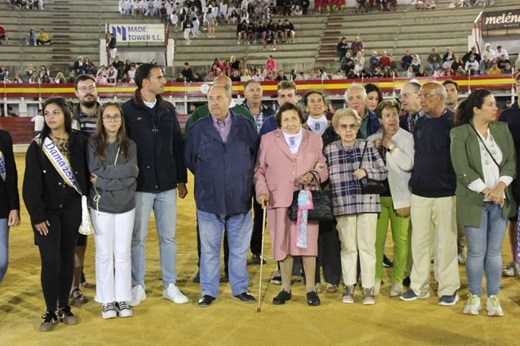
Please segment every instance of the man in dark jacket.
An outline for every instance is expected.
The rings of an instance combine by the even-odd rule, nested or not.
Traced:
[[[122,105],[127,133],[137,146],[137,152],[139,173],[137,181],[135,224],[132,241],[132,298],[130,305],[135,306],[140,304],[146,297],[144,279],[146,268],[145,249],[150,213],[153,208],[159,238],[161,270],[164,287],[163,297],[179,304],[187,303],[188,299],[176,286],[176,241],[175,237],[176,219],[176,205],[177,193],[180,198],[186,197],[187,172],[183,159],[184,142],[179,123],[173,105],[162,98],[165,82],[161,69],[155,64],[143,64],[136,70],[135,79],[137,89],[134,97]]]
[[[243,106],[250,110],[255,119],[255,124],[258,131],[259,132],[263,124],[266,119],[273,116],[275,112],[272,108],[262,103],[263,93],[262,87],[259,82],[252,79],[244,83],[244,96],[245,100]],[[262,226],[262,209],[260,204],[253,197],[254,221],[253,230],[250,245],[250,249],[252,253],[252,260],[247,264],[260,264],[261,258]]]
[[[377,132],[381,126],[381,125],[375,114],[370,111],[367,107],[367,95],[366,91],[362,85],[355,84],[345,91],[345,99],[349,108],[355,109],[358,113],[362,120],[361,124],[359,128],[358,137],[364,139]]]
[[[251,303],[255,301],[254,297],[248,294],[248,284],[249,278],[246,266],[246,258],[252,231],[251,202],[253,187],[253,173],[257,150],[257,132],[252,122],[242,116],[238,116],[229,109],[232,99],[229,85],[218,84],[213,86],[208,93],[209,115],[194,123],[186,138],[185,159],[186,164],[195,177],[195,197],[201,244],[200,279],[203,297],[197,302],[200,307],[210,306],[219,294],[220,262],[220,246],[225,227],[229,246],[229,278],[233,297],[245,303]]]

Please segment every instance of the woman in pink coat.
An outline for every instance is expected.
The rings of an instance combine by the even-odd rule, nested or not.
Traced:
[[[291,299],[291,288],[290,284],[293,262],[293,256],[302,256],[306,282],[307,300],[308,304],[312,306],[320,305],[320,300],[315,291],[315,273],[318,239],[318,222],[308,221],[306,243],[303,247],[297,245],[298,228],[296,222],[289,220],[288,215],[288,209],[292,202],[294,191],[298,190],[301,185],[306,186],[313,185],[313,176],[309,171],[314,170],[318,172],[322,181],[328,179],[328,173],[323,152],[323,145],[321,137],[309,131],[302,128],[303,114],[297,106],[286,102],[280,108],[275,116],[279,129],[263,136],[261,142],[254,176],[257,201],[264,207],[268,207],[267,216],[270,232],[271,242],[274,259],[279,262],[282,276],[282,290],[273,300],[273,304],[280,305]]]

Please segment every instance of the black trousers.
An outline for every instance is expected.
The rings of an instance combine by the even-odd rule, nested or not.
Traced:
[[[261,255],[262,235],[262,231],[263,211],[262,207],[256,200],[256,198],[253,198],[253,211],[254,213],[252,234],[250,244],[250,250],[252,254],[257,255]]]
[[[316,283],[320,282],[320,265],[323,269],[323,271],[325,282],[335,285],[339,285],[341,280],[342,273],[341,264],[341,259],[340,255],[341,247],[338,233],[336,229],[336,224],[335,220],[330,222],[319,222],[318,254],[316,269]]]
[[[48,235],[42,235],[34,229],[35,235],[35,240],[39,248],[41,263],[41,283],[47,310],[53,312],[58,308],[57,300],[60,308],[69,305],[69,296],[72,283],[74,267],[74,253],[79,234],[78,230],[81,224],[81,198],[68,202],[66,208],[59,210],[47,210],[48,221],[50,223]]]

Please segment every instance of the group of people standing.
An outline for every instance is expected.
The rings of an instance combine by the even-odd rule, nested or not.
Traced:
[[[86,235],[93,231],[96,248],[96,301],[102,304],[102,318],[127,317],[134,315],[131,307],[140,304],[146,297],[144,289],[145,263],[145,243],[151,209],[154,210],[160,241],[162,272],[164,286],[163,297],[178,303],[187,303],[187,299],[176,286],[175,258],[176,254],[175,231],[175,208],[177,192],[182,199],[186,194],[187,173],[182,159],[183,149],[182,133],[172,105],[161,98],[165,82],[161,69],[154,64],[143,64],[136,74],[136,96],[121,106],[116,103],[99,104],[96,84],[93,76],[83,75],[76,77],[75,90],[80,103],[72,108],[66,99],[56,97],[46,100],[43,106],[44,124],[43,130],[31,143],[27,152],[23,196],[30,218],[41,259],[41,282],[47,309],[39,328],[43,332],[51,331],[59,320],[69,325],[77,324],[78,320],[71,310],[70,303],[84,303],[88,301],[79,288],[86,245]],[[16,173],[8,132],[2,131],[2,140],[2,196],[8,203],[2,206],[3,236],[7,247],[7,228],[19,224]],[[7,260],[7,249],[1,252]]]
[[[182,135],[173,105],[161,98],[165,83],[160,67],[145,63],[136,70],[136,95],[121,106],[115,103],[98,104],[95,80],[89,76],[78,76],[75,85],[80,104],[73,110],[64,98],[49,98],[42,107],[46,125],[27,150],[23,195],[42,260],[41,282],[47,309],[39,331],[51,331],[59,320],[69,325],[79,323],[69,304],[71,285],[83,266],[77,252],[78,238],[92,226],[96,245],[96,301],[102,304],[102,318],[129,317],[146,296],[144,277],[146,272],[145,249],[150,213],[154,211],[159,240],[164,298],[180,305],[189,301],[176,285],[176,199],[186,197],[187,168],[194,176],[200,271],[197,275],[203,295],[196,305],[204,308],[214,303],[219,294],[221,241],[225,237],[225,264],[233,298],[248,304],[256,300],[248,291],[247,253],[250,246],[256,264],[262,261],[259,244],[262,239],[262,209],[266,209],[273,256],[278,263],[281,289],[272,302],[280,306],[292,299],[291,278],[295,264],[302,260],[308,306],[320,306],[320,265],[327,281],[327,292],[336,292],[343,278],[342,303],[355,303],[355,289],[360,281],[363,304],[374,305],[382,283],[382,266],[388,222],[390,222],[394,241],[394,262],[389,295],[407,302],[430,297],[430,260],[433,251],[435,276],[438,283],[439,306],[451,306],[457,303],[460,284],[457,261],[457,223],[463,226],[468,248],[466,267],[469,292],[464,314],[480,313],[482,277],[487,276],[487,310],[489,316],[504,316],[498,297],[502,264],[501,250],[508,218],[515,214],[516,206],[511,187],[517,172],[515,143],[506,123],[496,122],[497,106],[490,90],[475,90],[453,111],[447,108],[447,87],[437,82],[408,82],[401,91],[400,100],[383,100],[381,91],[374,85],[352,85],[345,93],[346,108],[335,111],[331,118],[322,92],[309,90],[302,99],[307,118],[299,106],[295,83],[282,80],[277,87],[278,112],[262,104],[261,83],[250,79],[244,86],[245,103],[241,106],[233,100],[230,77],[219,76],[207,94],[208,104],[197,108],[190,118]],[[3,199],[1,214],[2,254],[6,254],[8,227],[19,223],[16,167],[9,135],[0,131],[0,192]],[[317,222],[308,218],[307,210],[313,207],[309,192],[321,182],[324,190],[330,190],[334,220]],[[300,190],[296,221],[288,218],[294,192]],[[364,192],[366,181],[380,182],[385,193]],[[409,290],[402,288],[405,274],[410,276]]]

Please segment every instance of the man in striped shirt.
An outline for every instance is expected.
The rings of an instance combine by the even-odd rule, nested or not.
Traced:
[[[96,130],[97,112],[100,105],[98,102],[98,93],[94,77],[87,75],[79,75],[75,81],[75,94],[78,98],[79,102],[73,109],[73,129],[80,131],[88,137],[92,136]]]
[[[92,136],[96,130],[97,113],[99,106],[97,89],[94,77],[82,74],[75,79],[75,93],[79,100],[79,103],[73,107],[73,120],[72,125],[73,129],[78,130],[88,137]],[[83,273],[84,260],[87,244],[87,236],[80,234],[75,250],[75,267],[73,280],[70,297],[74,303],[81,304],[88,302],[88,298],[81,291],[80,286],[86,286],[87,283]]]

